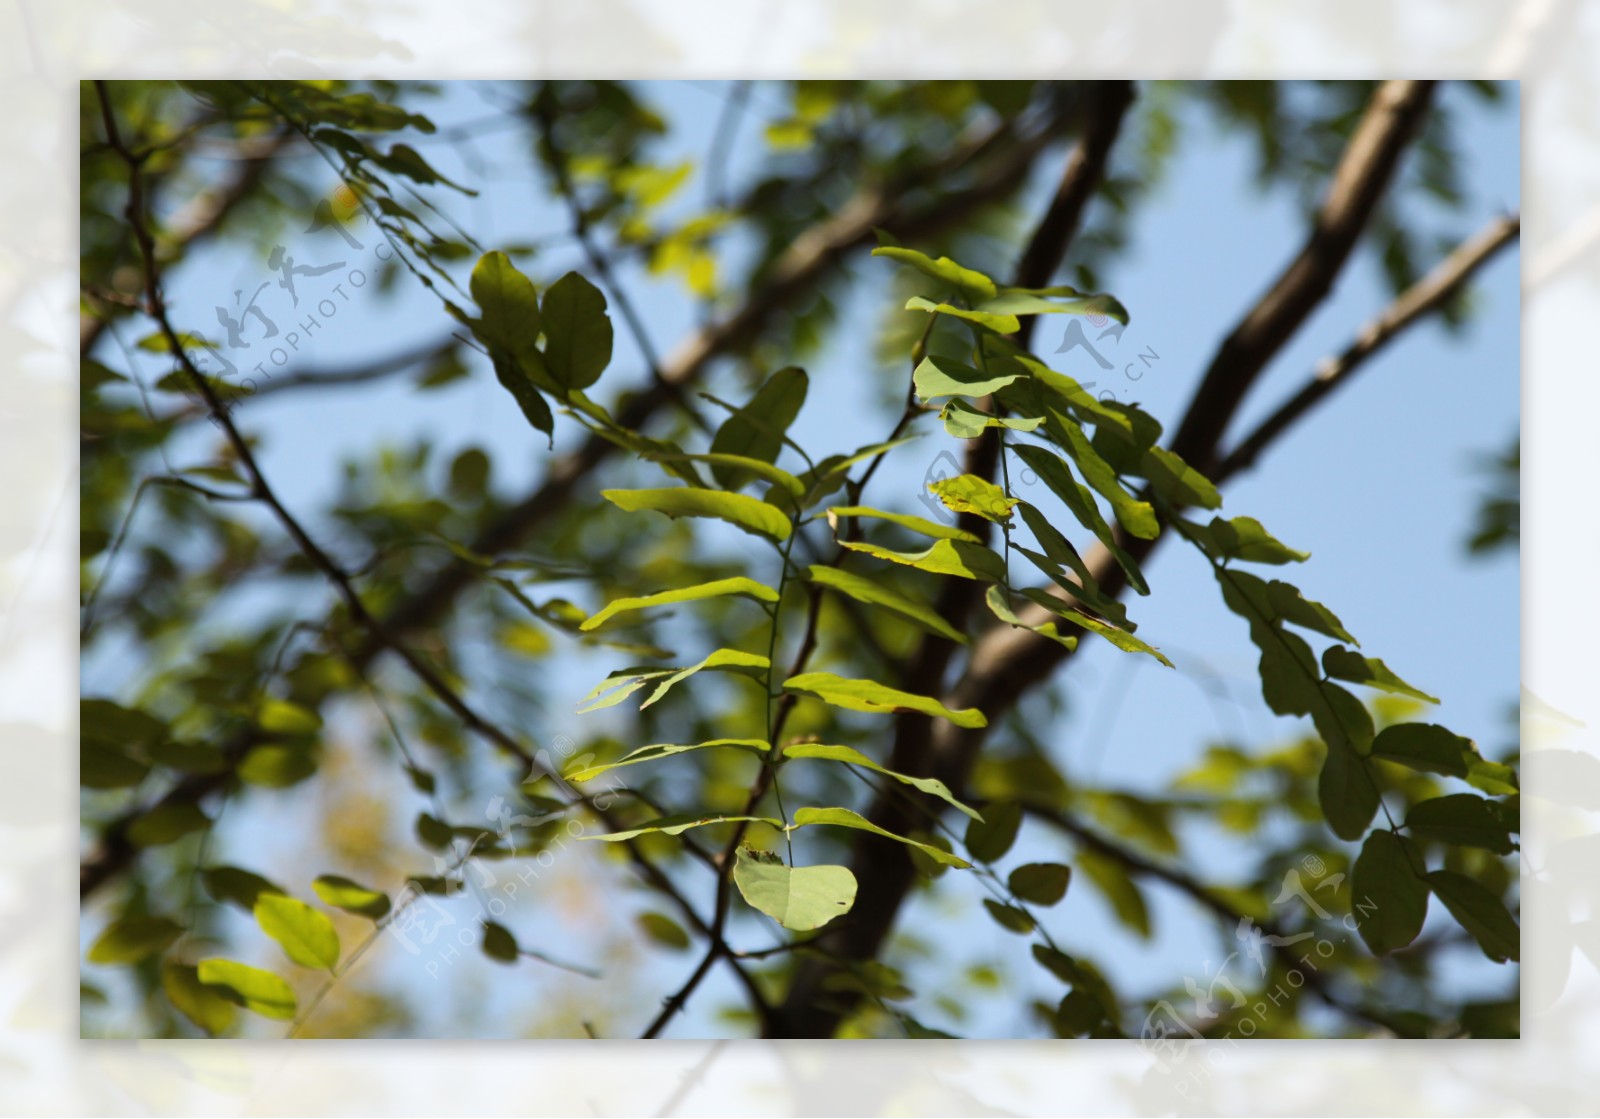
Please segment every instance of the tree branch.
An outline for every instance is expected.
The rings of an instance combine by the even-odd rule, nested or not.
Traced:
[[[1329,291],[1382,196],[1431,99],[1431,83],[1388,82],[1377,91],[1345,149],[1301,251],[1222,343],[1179,427],[1172,448],[1203,472],[1216,460],[1216,446],[1254,379]],[[996,626],[975,642],[964,674],[944,702],[953,708],[979,707],[993,723],[1027,691],[1049,677],[1071,652],[1061,645],[1041,639],[1030,628]],[[898,845],[864,838],[857,843],[852,868],[861,886],[851,925],[841,932],[832,952],[847,959],[875,958],[913,882],[913,865]],[[962,788],[986,737],[986,729],[962,729],[913,714],[899,716],[893,768],[918,775],[938,776],[954,789]],[[819,1005],[815,997],[824,971],[814,965],[797,979],[778,1014],[789,1036],[830,1036],[839,1018],[838,1009]],[[1125,575],[1102,546],[1084,557],[1104,592],[1113,597],[1125,590]],[[896,804],[879,798],[868,817],[891,831],[900,823]],[[1035,604],[1018,614],[1025,627],[1040,625],[1051,616]],[[1156,542],[1125,538],[1124,546],[1141,563]]]

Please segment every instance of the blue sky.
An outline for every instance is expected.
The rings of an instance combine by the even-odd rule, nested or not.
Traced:
[[[1431,716],[1497,752],[1512,738],[1520,650],[1517,558],[1466,559],[1463,549],[1484,480],[1474,463],[1503,449],[1519,422],[1518,254],[1508,250],[1481,273],[1477,317],[1459,336],[1425,324],[1388,349],[1225,492],[1225,512],[1257,517],[1284,541],[1313,555],[1292,577],[1307,594],[1329,604],[1372,654],[1445,702]],[[1186,132],[1165,181],[1135,213],[1128,251],[1114,258],[1100,277],[1134,316],[1121,341],[1100,343],[1117,364],[1155,354],[1138,382],[1098,371],[1081,350],[1058,357],[1056,367],[1138,403],[1171,426],[1224,333],[1298,247],[1304,226],[1294,198],[1257,189],[1251,146],[1201,123]],[[1153,792],[1220,736],[1263,747],[1297,732],[1297,720],[1274,718],[1260,702],[1253,651],[1242,622],[1224,610],[1207,566],[1193,552],[1171,543],[1146,568],[1155,594],[1130,605],[1145,637],[1173,656],[1176,673],[1096,643],[1073,661],[1066,716],[1041,731],[1071,776]],[[549,456],[484,367],[441,393],[417,394],[406,379],[351,391],[247,400],[237,414],[244,428],[262,437],[261,463],[291,509],[306,512],[330,498],[342,460],[425,438],[437,442],[436,464],[471,444],[489,452],[501,493],[523,493]],[[836,342],[809,365],[814,393],[793,434],[816,454],[844,450],[882,438],[893,418],[876,407],[883,378],[905,375],[873,364],[867,338],[882,314],[882,262],[856,261],[859,276]],[[1078,888],[1050,917],[1065,946],[1118,945],[1094,954],[1130,995],[1202,970],[1213,951],[1192,936],[1197,919],[1185,903],[1151,887],[1157,937],[1141,945],[1116,928],[1092,890]],[[489,133],[475,143],[484,164],[469,167],[445,144],[424,149],[440,170],[483,191],[447,207],[486,247],[562,233],[567,215],[528,186],[530,160],[511,133]],[[1237,434],[1283,399],[1388,301],[1373,253],[1359,253],[1332,296],[1272,366],[1247,401]],[[1463,236],[1519,202],[1519,127],[1515,85],[1501,105],[1487,108],[1452,85],[1442,95],[1460,113],[1463,175],[1471,202],[1454,224]],[[300,352],[319,368],[440,338],[448,324],[434,299],[404,280],[394,298],[348,302]],[[210,247],[169,283],[180,325],[212,326],[212,306],[271,277],[258,246]],[[949,911],[923,898],[906,913],[909,926],[937,918],[973,960],[993,949],[1030,985],[1025,942],[974,913],[979,890]],[[702,158],[726,95],[720,82],[652,85],[686,158]],[[677,282],[623,270],[658,350],[669,351],[698,313]],[[923,470],[949,440],[933,428],[915,452],[889,459],[872,484],[871,504],[914,511]],[[441,127],[489,115],[485,89],[462,85],[425,110]],[[603,656],[564,661],[553,686],[577,699],[612,666]],[[424,1032],[490,1031],[459,1000],[423,1013]],[[294,229],[284,235],[303,264],[356,256],[329,233],[313,240]],[[601,388],[637,384],[643,367],[631,338],[619,329],[617,356]],[[549,974],[495,976],[479,1012],[525,994]],[[732,989],[720,977],[674,1034],[690,1037]],[[753,119],[741,128],[731,179],[753,167],[762,139]],[[107,657],[84,661],[85,694],[118,678]],[[587,943],[582,929],[563,927],[549,950],[581,959]],[[392,950],[374,963],[389,978],[416,976],[414,962]],[[983,1016],[960,1027],[982,1037],[1014,1032],[1005,1016]],[[241,813],[225,833],[234,844],[262,834],[263,821]],[[659,956],[661,989],[674,988],[692,960]],[[1047,356],[1059,347],[1065,325],[1047,321],[1034,343]],[[547,277],[580,262],[557,251],[535,265]],[[307,161],[307,181],[332,188],[332,171]],[[1049,854],[1055,840],[1029,835],[1020,853]],[[1199,853],[1229,866],[1238,854],[1206,843]],[[701,205],[705,188],[698,176],[684,187],[686,204]],[[577,445],[577,429],[558,426],[557,451]],[[593,731],[571,719],[543,736]],[[1464,960],[1463,981],[1495,977]],[[428,980],[407,983],[426,1005]],[[753,114],[773,100],[757,91]]]

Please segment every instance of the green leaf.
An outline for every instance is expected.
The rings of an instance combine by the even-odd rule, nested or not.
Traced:
[[[1142,472],[1159,495],[1169,503],[1182,506],[1196,506],[1216,510],[1222,503],[1221,495],[1212,482],[1176,454],[1161,447],[1153,447],[1146,451],[1142,463]]]
[[[518,271],[504,252],[494,251],[482,256],[472,271],[469,284],[471,293],[483,315],[476,330],[485,341],[504,350],[508,355],[517,356],[536,348],[542,322],[534,284]]]
[[[976,399],[986,396],[1019,379],[1024,373],[1018,372],[993,376],[953,359],[937,355],[929,355],[920,362],[913,373],[913,382],[917,395],[924,400],[955,396]]]
[[[1126,326],[1130,320],[1128,312],[1116,298],[1106,293],[1086,295],[1070,288],[1039,289],[1001,288],[997,295],[978,304],[976,310],[994,314],[1022,315],[1055,314],[1103,315]],[[1066,299],[1059,301],[1045,297],[1052,294],[1067,295]]]
[[[1120,922],[1134,931],[1142,938],[1149,939],[1152,931],[1149,913],[1142,891],[1119,863],[1091,851],[1085,850],[1079,852],[1077,867],[1085,873],[1111,906],[1115,915]]]
[[[582,389],[594,384],[611,360],[613,343],[613,331],[604,294],[577,272],[568,272],[545,291],[542,307],[543,331],[545,335],[544,368],[556,383],[567,389]]]
[[[1395,762],[1417,770],[1465,779],[1473,762],[1480,759],[1475,744],[1470,740],[1436,724],[1407,723],[1388,726],[1378,733],[1373,743],[1372,756]]]
[[[381,892],[370,889],[342,876],[334,875],[321,875],[313,881],[313,889],[317,896],[328,905],[377,921],[389,914],[391,906],[389,898]]]
[[[313,774],[317,767],[317,756],[313,750],[297,746],[263,745],[252,748],[241,761],[237,769],[238,776],[248,784],[271,788],[287,788],[299,783]]]
[[[629,829],[611,833],[581,836],[582,839],[610,842],[622,842],[647,833],[659,833],[675,836],[693,828],[724,823],[749,822],[763,823],[781,830],[784,826],[783,821],[769,817],[749,816],[697,816],[689,814],[675,814],[656,819]]]
[[[775,485],[797,499],[804,497],[806,490],[805,485],[799,478],[787,471],[770,463],[743,455],[727,453],[694,454],[679,452],[650,452],[642,455],[647,461],[668,463],[689,462],[704,462],[725,471],[742,471]]]
[[[1052,1025],[1058,1036],[1064,1038],[1078,1038],[1091,1034],[1105,1019],[1105,1011],[1094,997],[1084,991],[1072,990],[1063,997],[1052,1015]]]
[[[1470,785],[1492,796],[1510,796],[1519,792],[1520,784],[1516,771],[1511,767],[1503,764],[1485,760],[1475,760],[1470,765],[1466,779]]]
[[[993,298],[999,293],[995,282],[982,273],[963,267],[947,257],[934,259],[918,251],[897,246],[881,246],[874,249],[872,255],[886,257],[911,267],[940,282],[954,287],[971,300],[980,301]]]
[[[992,550],[982,545],[959,540],[940,539],[927,549],[917,553],[901,552],[874,544],[852,541],[838,541],[843,548],[932,573],[992,582],[1004,582],[1006,578],[1005,562]]]
[[[482,925],[481,947],[484,955],[497,962],[509,964],[516,964],[520,957],[520,949],[514,935],[502,925],[496,922],[485,920]]]
[[[1259,521],[1249,517],[1238,517],[1230,520],[1215,517],[1207,527],[1194,526],[1210,545],[1209,549],[1215,558],[1272,564],[1306,561],[1311,554],[1289,548],[1266,531]]]
[[[876,825],[852,810],[836,807],[806,807],[795,810],[791,830],[809,826],[835,826],[864,831],[905,844],[918,850],[937,863],[959,869],[971,867],[971,863],[941,848],[896,834]]]
[[[496,357],[492,362],[498,381],[513,397],[525,417],[532,427],[553,440],[554,418],[550,408],[521,364],[514,364],[508,359]],[[529,351],[533,358],[537,357],[536,351]]]
[[[639,747],[616,761],[608,763],[583,765],[566,773],[563,778],[570,782],[586,782],[606,772],[619,768],[656,760],[684,753],[713,748],[733,748],[756,754],[763,754],[770,748],[764,740],[722,738],[686,745],[658,744]]]
[[[1515,846],[1509,834],[1512,829],[1499,812],[1495,803],[1473,794],[1462,793],[1427,799],[1414,804],[1407,814],[1405,826],[1413,835],[1453,845],[1481,848],[1503,855],[1510,854]]]
[[[210,820],[198,806],[190,802],[174,802],[159,805],[134,820],[127,830],[127,838],[135,847],[146,848],[169,844],[209,825]]]
[[[1065,865],[1050,863],[1031,863],[1015,868],[1008,877],[1008,886],[1013,894],[1025,901],[1046,906],[1052,906],[1060,902],[1066,894],[1071,876],[1071,868]]]
[[[858,766],[883,775],[940,799],[975,820],[983,819],[976,811],[956,799],[944,782],[932,777],[914,777],[885,768],[850,746],[800,743],[784,747],[782,759],[810,759],[835,761]]]
[[[86,788],[105,790],[110,789],[131,788],[138,785],[149,771],[148,765],[114,748],[96,743],[88,739],[80,739],[80,785]]]
[[[1122,484],[1116,472],[1094,448],[1077,423],[1052,410],[1050,416],[1051,430],[1059,434],[1065,446],[1089,485],[1110,503],[1117,520],[1129,534],[1142,539],[1154,539],[1159,533],[1159,525],[1152,505],[1134,498]]]
[[[230,903],[252,913],[257,899],[263,894],[281,894],[285,892],[272,882],[257,874],[234,866],[219,866],[204,869],[200,873],[202,882],[207,892],[218,902]]]
[[[976,475],[964,474],[930,483],[927,488],[948,507],[958,513],[972,513],[997,524],[1010,520],[1012,507],[1018,503],[1018,499],[1009,497],[1001,488]]]
[[[711,453],[743,456],[768,463],[776,462],[783,446],[785,433],[797,416],[807,396],[808,378],[804,371],[796,367],[785,367],[774,373],[761,387],[746,405],[729,416],[715,433],[710,448]],[[730,490],[746,485],[755,475],[747,469],[713,463],[712,470],[719,484]]]
[[[837,532],[837,519],[843,517],[862,517],[883,520],[934,539],[946,539],[980,544],[980,538],[970,531],[913,515],[884,511],[864,506],[837,506],[826,510],[830,525]]]
[[[1329,742],[1318,784],[1319,804],[1334,833],[1342,839],[1353,840],[1360,838],[1370,824],[1381,800],[1375,782],[1363,758],[1347,747]]]
[[[1294,585],[1274,579],[1265,588],[1266,600],[1274,617],[1309,630],[1355,644],[1359,644],[1345,629],[1339,619],[1323,604],[1306,598]],[[1232,577],[1236,579],[1261,581],[1245,572],[1233,570]]]
[[[756,678],[764,676],[771,667],[767,657],[731,649],[717,649],[697,664],[683,668],[632,668],[613,672],[592,690],[577,709],[577,713],[584,714],[614,705],[649,683],[656,682],[656,687],[641,704],[641,710],[659,701],[677,684],[700,671],[718,671],[733,672]]]
[[[782,684],[785,692],[811,696],[831,705],[850,710],[880,713],[914,712],[944,718],[958,726],[971,729],[987,726],[987,719],[976,707],[953,711],[932,698],[896,690],[871,680],[851,679],[824,672],[811,672],[792,676]]]
[[[838,592],[865,604],[882,607],[916,624],[922,628],[957,644],[966,644],[969,638],[948,623],[929,605],[912,599],[893,590],[883,583],[834,567],[811,565],[807,574],[811,582]]]
[[[983,902],[985,909],[996,922],[1009,931],[1022,935],[1030,935],[1036,927],[1034,920],[1026,911],[1018,907],[1002,903],[990,898],[984,898]]]
[[[1498,962],[1518,961],[1520,956],[1520,931],[1515,920],[1498,897],[1476,881],[1454,871],[1440,870],[1427,874],[1428,885],[1458,922],[1478,943],[1488,957]]]
[[[905,305],[905,310],[916,310],[930,313],[947,315],[967,321],[1000,334],[1013,334],[1021,328],[1017,317],[1007,314],[994,314],[960,308],[944,302],[934,302],[919,296],[910,298]]]
[[[602,491],[602,497],[626,511],[650,510],[663,513],[670,517],[702,517],[722,520],[753,534],[764,536],[775,541],[784,541],[791,533],[790,519],[772,505],[746,495],[683,487],[677,488]]]
[[[1043,448],[1022,444],[1015,447],[1015,451],[1061,500],[1085,528],[1095,534],[1127,574],[1130,583],[1139,594],[1149,594],[1149,587],[1133,557],[1122,548],[1095,503],[1092,492],[1073,478],[1064,460]]]
[[[201,983],[212,988],[220,988],[236,1003],[265,1017],[283,1020],[293,1019],[296,1011],[297,1002],[293,991],[285,981],[275,974],[234,961],[220,958],[210,958],[199,961],[196,975]]]
[[[1429,893],[1428,886],[1422,875],[1426,869],[1425,861],[1414,843],[1389,831],[1377,830],[1368,836],[1351,872],[1352,915],[1359,921],[1358,932],[1375,955],[1383,955],[1411,944],[1420,933],[1426,917]]]
[[[1087,615],[1045,590],[1037,588],[1022,588],[1021,594],[1073,624],[1097,634],[1121,650],[1132,653],[1141,653],[1152,657],[1168,667],[1173,667],[1172,662],[1157,649],[1126,631]]]
[[[255,921],[267,935],[277,942],[291,961],[304,966],[334,971],[338,963],[340,949],[338,936],[331,922],[324,914],[293,898],[275,894],[262,894],[257,899],[254,909]]]
[[[1012,802],[999,802],[988,806],[983,817],[969,822],[965,830],[964,844],[973,858],[982,863],[994,863],[1004,856],[1014,844],[1020,829],[1022,812],[1019,805]]]
[[[86,958],[90,963],[109,966],[119,966],[135,964],[166,949],[183,934],[183,927],[175,922],[160,916],[124,916],[112,922],[100,935],[88,951]]]
[[[782,926],[796,932],[806,932],[822,927],[835,918],[849,912],[856,896],[857,881],[847,867],[826,865],[790,868],[771,854],[741,847],[737,853],[733,879],[741,895],[749,905],[774,919]]]
[[[1005,588],[997,584],[991,584],[985,590],[985,603],[992,613],[1004,623],[1015,627],[1028,629],[1042,637],[1056,642],[1069,649],[1076,649],[1078,641],[1078,637],[1062,635],[1055,623],[1051,622],[1038,626],[1027,626],[1011,607],[1008,593]]]
[[[162,966],[162,986],[169,1003],[198,1027],[211,1036],[218,1036],[230,1030],[235,1018],[235,1009],[233,1003],[200,981],[197,968],[191,965],[169,962]]]
[[[688,949],[691,943],[688,933],[675,921],[670,917],[657,912],[646,912],[638,916],[637,923],[646,936],[657,944],[673,950],[680,951]]]
[[[1316,728],[1325,742],[1351,750],[1358,755],[1365,756],[1370,753],[1374,735],[1374,725],[1370,713],[1357,697],[1337,685],[1324,681],[1317,685],[1317,701],[1311,713]]]
[[[1403,681],[1386,666],[1382,660],[1363,656],[1341,646],[1331,646],[1323,652],[1322,662],[1327,675],[1333,678],[1363,684],[1384,692],[1403,695],[1436,704],[1441,701]]]
[[[1077,578],[1076,584],[1068,584],[1036,558],[1037,554],[1018,548],[1048,575],[1075,597],[1129,632],[1133,632],[1137,627],[1128,621],[1125,608],[1120,602],[1105,595],[1070,541],[1050,523],[1041,511],[1024,501],[1017,505],[1023,520],[1044,551],[1046,557],[1059,568],[1071,571]]]
[[[322,717],[309,707],[280,699],[270,698],[262,701],[256,715],[256,720],[261,729],[271,734],[298,736],[313,734],[322,728]]]
[[[1000,417],[978,410],[961,398],[951,398],[940,411],[940,418],[948,434],[961,439],[974,439],[990,428],[1001,428],[1026,432],[1033,432],[1045,422],[1043,417],[1026,418]]]
[[[646,596],[621,598],[611,602],[582,622],[578,629],[585,632],[593,631],[618,615],[629,612],[711,598],[735,595],[766,603],[776,603],[779,597],[776,591],[749,578],[740,576],[728,578],[662,592]]]

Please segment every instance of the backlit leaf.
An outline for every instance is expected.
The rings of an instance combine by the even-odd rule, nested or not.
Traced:
[[[810,672],[792,676],[783,683],[783,690],[793,694],[808,695],[834,706],[851,710],[880,713],[915,712],[946,719],[960,727],[975,728],[986,726],[987,721],[982,712],[974,708],[951,710],[932,698],[897,690],[871,680],[843,678],[828,672]]]
[[[857,881],[848,868],[840,866],[789,867],[770,854],[741,847],[736,856],[733,879],[743,899],[754,908],[776,920],[782,926],[796,932],[805,932],[819,928],[850,910],[856,897]]]
[[[262,931],[278,943],[290,960],[303,966],[333,970],[337,965],[339,957],[339,938],[331,922],[325,915],[302,902],[282,895],[264,893],[257,898],[254,909],[254,916]]]
[[[235,1003],[265,1017],[284,1020],[293,1019],[298,1003],[293,991],[285,981],[275,974],[234,961],[220,958],[210,958],[199,961],[196,975],[202,984],[226,994]]]
[[[749,578],[740,576],[675,589],[645,596],[623,598],[614,600],[582,622],[579,628],[585,632],[593,631],[620,614],[657,607],[732,595],[743,596],[763,603],[775,603],[779,599],[776,591]]]
[[[602,497],[626,511],[651,510],[673,517],[698,517],[719,519],[751,533],[779,541],[787,539],[791,531],[790,519],[773,506],[747,495],[683,487],[677,488],[602,491]]]
[[[916,624],[926,630],[958,644],[966,644],[968,640],[965,634],[951,626],[929,605],[912,599],[893,590],[880,580],[868,579],[836,567],[813,565],[808,570],[808,577],[812,582],[843,594],[858,601],[886,609]]]

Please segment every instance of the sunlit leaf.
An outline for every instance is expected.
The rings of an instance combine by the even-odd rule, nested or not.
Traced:
[[[283,979],[273,973],[222,958],[209,958],[199,961],[197,975],[201,983],[223,992],[239,1005],[265,1017],[287,1020],[293,1018],[298,1004],[293,991]]]
[[[1331,646],[1323,652],[1322,663],[1327,675],[1333,678],[1363,684],[1388,693],[1404,695],[1431,703],[1440,703],[1438,699],[1403,681],[1378,658],[1365,657],[1340,646]]]
[[[718,519],[752,533],[777,541],[786,540],[791,531],[791,522],[781,511],[769,504],[743,494],[727,493],[685,487],[678,488],[602,491],[602,497],[626,511],[651,510],[673,517],[698,517]]]
[[[857,881],[848,868],[840,866],[789,867],[770,854],[741,847],[737,853],[733,876],[734,883],[747,903],[792,931],[805,932],[819,928],[850,910],[856,897]]]
[[[881,581],[863,577],[836,567],[813,565],[808,569],[808,577],[812,582],[836,591],[863,603],[884,608],[916,624],[926,630],[958,644],[966,644],[968,640],[965,634],[951,626],[931,606],[894,591]]]
[[[880,713],[914,712],[946,719],[960,727],[975,728],[986,726],[987,721],[982,712],[974,708],[952,710],[932,698],[897,690],[871,680],[843,678],[828,672],[812,672],[795,675],[784,681],[783,690],[795,694],[811,696],[831,705],[851,710]]]
[[[332,970],[337,967],[339,956],[339,938],[331,922],[325,915],[302,902],[282,895],[262,893],[257,899],[254,909],[254,916],[262,931],[278,943],[291,961],[309,967]]]
[[[837,506],[827,509],[827,515],[830,523],[837,532],[837,519],[852,517],[868,518],[882,520],[935,539],[957,540],[972,543],[980,543],[980,538],[967,530],[951,525],[947,525],[914,515],[890,512],[862,506]]]
[[[725,738],[684,745],[660,744],[639,747],[614,762],[599,764],[587,764],[571,770],[564,775],[566,780],[574,782],[585,782],[611,770],[690,752],[715,748],[733,748],[756,754],[766,753],[768,745],[765,741],[757,739],[737,739]]]
[[[370,889],[340,875],[321,875],[313,881],[313,890],[322,901],[337,908],[379,921],[390,912],[390,899],[381,892]]]
[[[746,597],[759,602],[774,603],[778,601],[777,591],[746,577],[739,576],[683,587],[646,596],[620,598],[612,601],[582,622],[579,628],[585,632],[593,631],[620,614],[657,607],[732,595]]]

